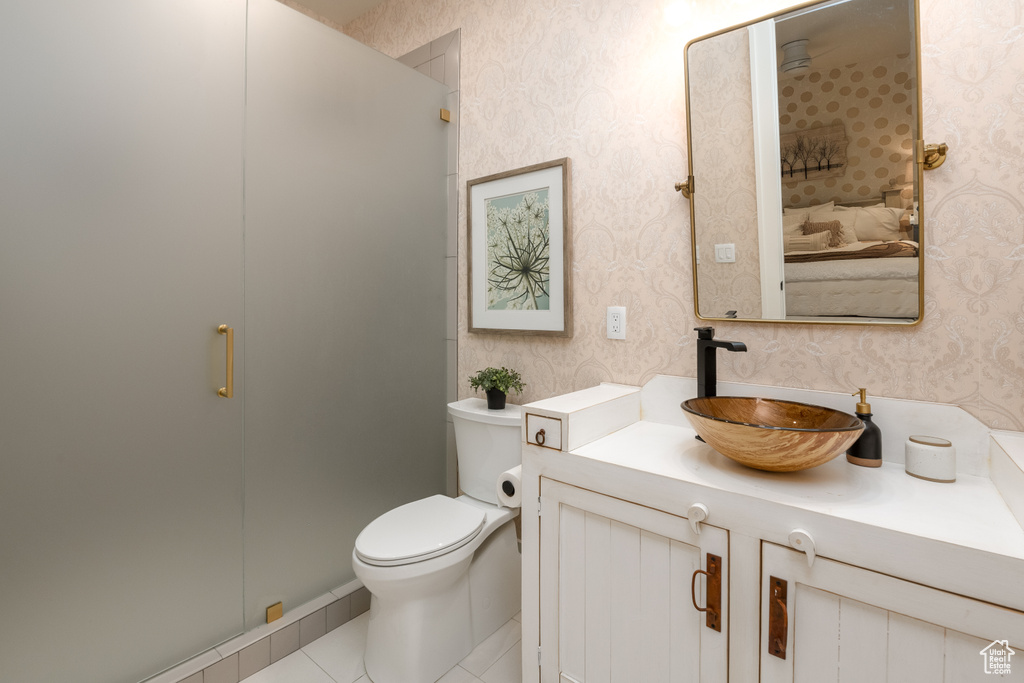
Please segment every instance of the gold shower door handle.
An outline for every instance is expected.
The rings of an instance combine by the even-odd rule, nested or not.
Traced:
[[[220,396],[226,398],[233,398],[233,329],[225,324],[221,324],[217,329],[218,334],[226,335],[226,386],[219,389],[217,393]]]

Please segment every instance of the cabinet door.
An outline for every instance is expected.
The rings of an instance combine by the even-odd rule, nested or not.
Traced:
[[[766,683],[836,681],[840,683],[965,683],[998,680],[1024,681],[1024,614],[1015,611],[819,557],[809,568],[804,554],[764,542],[762,556],[761,680]],[[769,653],[769,624],[772,596],[771,577],[786,580],[786,608],[788,620],[785,660]],[[999,668],[999,651],[1008,648],[1020,654],[1019,662],[1009,657],[1010,674],[996,675],[986,672]]]
[[[562,683],[615,683],[726,681],[728,539],[726,531],[703,524],[699,535],[692,531],[686,519],[543,478],[541,486],[541,671],[540,680]],[[697,570],[706,568],[707,552],[721,557],[721,632],[707,628],[705,614],[697,611],[691,601],[691,578]],[[706,594],[704,577],[697,577],[697,599],[703,607]]]

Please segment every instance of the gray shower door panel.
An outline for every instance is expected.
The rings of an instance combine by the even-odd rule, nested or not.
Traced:
[[[448,96],[446,87],[272,0],[252,0],[249,11],[247,90],[245,279],[247,340],[245,435],[245,628],[259,625],[266,607],[282,599],[287,610],[353,579],[351,555],[356,534],[375,516],[406,501],[445,491],[445,270],[448,125],[438,116]]]
[[[6,0],[0,6],[0,261],[0,639],[0,680],[23,683],[132,683],[241,631],[242,538],[242,147],[245,4],[243,0],[181,0],[173,3]],[[219,323],[238,327],[235,399],[220,399],[215,392],[225,382],[226,340],[215,331]]]

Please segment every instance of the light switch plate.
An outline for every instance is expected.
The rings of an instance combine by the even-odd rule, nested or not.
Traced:
[[[734,263],[736,260],[736,252],[734,243],[728,243],[724,244],[715,244],[715,261],[718,263]]]

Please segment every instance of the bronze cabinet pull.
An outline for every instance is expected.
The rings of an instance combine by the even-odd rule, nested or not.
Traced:
[[[698,575],[703,574],[708,577],[708,572],[698,569],[693,574],[691,580],[691,598],[694,608],[699,612],[706,612],[708,608],[702,608],[698,605],[696,597],[696,582]]]
[[[545,430],[542,428],[536,433],[535,437],[535,441],[538,445],[542,446],[545,444],[546,438],[545,434]]]
[[[691,577],[691,599],[695,609],[706,614],[705,626],[721,633],[721,557],[708,553],[706,562],[707,570],[696,570]],[[707,581],[706,592],[706,607],[702,608],[698,605],[696,595],[696,582],[699,574],[705,575]]]
[[[786,659],[786,654],[788,635],[788,611],[786,606],[787,594],[787,581],[771,576],[769,586],[770,593],[769,602],[768,653],[782,659]]]

